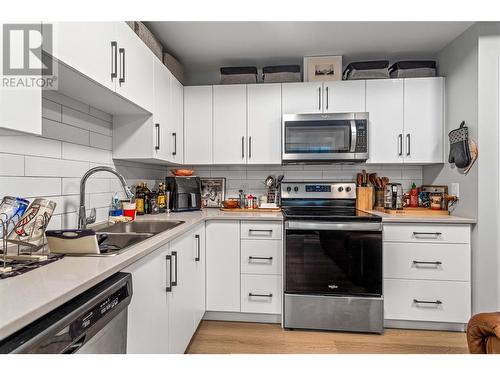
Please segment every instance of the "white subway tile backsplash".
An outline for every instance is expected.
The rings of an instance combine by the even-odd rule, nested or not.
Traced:
[[[94,117],[98,118],[105,121],[109,123],[112,123],[113,121],[113,117],[112,115],[102,111],[98,109],[91,106],[89,114]]]
[[[57,158],[61,158],[61,142],[56,140],[46,139],[45,138],[28,135],[21,136],[17,135],[15,136],[0,136],[0,152],[7,153],[38,156],[43,156]]]
[[[42,118],[46,118],[51,120],[60,122],[62,118],[62,108],[61,104],[52,101],[44,98],[42,98]]]
[[[52,196],[61,195],[61,178],[45,178],[23,177],[0,177],[0,197],[7,195],[24,197],[22,196]]]
[[[46,119],[42,119],[42,133],[43,137],[65,141],[79,144],[84,145],[89,145],[89,131],[78,127],[71,126],[54,121]]]
[[[111,191],[110,184],[110,178],[95,178],[92,177],[87,180],[86,187],[86,193],[98,193],[109,192]],[[62,178],[62,194],[64,195],[79,194],[80,188],[80,182],[81,178]],[[108,174],[111,178],[113,176]]]
[[[97,133],[93,132],[90,132],[90,146],[93,147],[112,151],[112,137]]]
[[[4,154],[0,154],[0,176],[24,176],[24,155]]]
[[[62,121],[63,123],[109,136],[113,135],[112,134],[112,124],[97,118],[73,109],[65,107],[63,107],[62,114]]]
[[[68,177],[81,177],[89,168],[89,164],[88,162],[57,159],[37,157],[27,156],[25,160],[25,176]]]
[[[104,150],[70,143],[63,142],[62,147],[62,157],[63,159],[95,162],[101,164],[112,164],[112,152],[108,150]]]
[[[107,193],[91,194],[89,196],[89,207],[94,208],[110,207],[111,205],[111,200],[114,194],[115,193],[108,192]]]
[[[48,99],[55,102],[60,104],[63,106],[71,108],[77,110],[81,112],[88,113],[90,112],[90,106],[84,103],[55,91],[49,90],[43,91],[42,98]]]

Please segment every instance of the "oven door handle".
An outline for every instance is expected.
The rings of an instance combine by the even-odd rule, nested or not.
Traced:
[[[350,153],[355,153],[356,149],[357,137],[357,129],[356,124],[354,120],[351,120],[350,123],[351,136]]]
[[[285,221],[285,229],[306,230],[322,230],[345,231],[382,231],[382,223],[379,222],[375,223],[365,222],[361,223],[345,222],[329,222],[307,221]]]

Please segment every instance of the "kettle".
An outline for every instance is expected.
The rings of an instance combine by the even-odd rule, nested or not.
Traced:
[[[403,191],[401,183],[390,183],[385,186],[384,201],[384,209],[390,209],[403,210]]]

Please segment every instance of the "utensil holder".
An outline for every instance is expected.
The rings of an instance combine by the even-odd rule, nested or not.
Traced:
[[[374,196],[373,187],[357,187],[357,193],[356,208],[360,210],[372,210],[374,201],[373,202]]]

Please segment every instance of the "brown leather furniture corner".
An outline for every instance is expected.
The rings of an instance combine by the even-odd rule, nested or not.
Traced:
[[[500,312],[494,312],[490,313],[480,313],[475,315],[469,320],[467,328],[467,339],[469,351],[472,354],[500,354]]]

